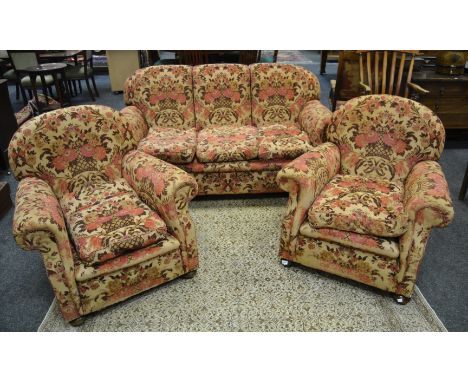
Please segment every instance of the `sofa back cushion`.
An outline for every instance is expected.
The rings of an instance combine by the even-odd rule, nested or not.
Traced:
[[[250,72],[248,66],[237,64],[212,64],[196,66],[193,69],[194,97],[197,130],[201,130],[207,127],[222,126],[243,126],[251,124],[251,103]]]
[[[163,65],[159,66],[153,66],[138,70],[130,77],[126,80],[124,88],[124,98],[127,105],[134,105],[141,111],[150,129],[151,128],[167,128],[190,129],[195,128],[195,119],[193,99],[192,69],[190,66],[178,65]]]
[[[63,109],[43,114],[28,121],[19,128],[11,140],[8,151],[11,168],[17,179],[34,176],[47,181],[58,197],[67,192],[72,192],[71,188],[78,187],[80,182],[94,182],[99,178],[113,179],[121,177],[121,160],[126,151],[136,147],[137,141],[133,131],[133,126],[124,114],[105,106],[82,105]]]
[[[251,70],[252,104],[252,113],[253,123],[257,126],[261,126],[279,123],[296,123],[300,112],[307,101],[320,99],[320,85],[318,79],[310,72],[302,67],[286,64],[255,64],[250,66]]]
[[[339,147],[341,154],[341,173],[346,174],[363,176],[374,179],[384,179],[390,181],[404,181],[415,164],[420,161],[427,160],[438,160],[442,152],[445,139],[445,130],[439,118],[428,108],[414,101],[402,97],[386,95],[369,95],[355,98],[347,102],[333,114],[332,121],[326,133],[327,139]]]

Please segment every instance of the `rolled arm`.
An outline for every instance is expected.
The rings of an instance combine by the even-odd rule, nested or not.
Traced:
[[[198,266],[198,258],[195,229],[191,218],[188,212],[188,202],[196,196],[198,188],[195,179],[189,174],[177,167],[138,150],[134,150],[128,153],[123,159],[122,166],[123,176],[144,202],[157,211],[166,224],[170,232],[179,240],[184,259],[184,265],[187,271],[194,269]]]
[[[288,164],[277,174],[277,182],[281,188],[289,193],[289,197],[287,211],[283,221],[280,245],[280,256],[287,259],[294,260],[293,257],[296,237],[308,211],[313,202],[323,188],[339,170],[340,164],[340,153],[338,147],[332,143],[326,143],[314,148]]]
[[[16,204],[13,222],[13,236],[20,247],[26,250],[37,250],[41,252],[48,275],[63,314],[66,319],[71,320],[79,316],[80,301],[75,279],[73,254],[61,208],[58,201],[49,185],[43,180],[36,178],[24,178],[19,184],[16,196]]]
[[[417,222],[427,227],[443,227],[448,225],[452,220],[454,215],[454,211],[447,182],[440,165],[436,162],[432,161],[424,161],[416,164],[410,173],[405,183],[405,208],[411,221],[416,221],[416,219],[425,220]]]
[[[301,129],[308,134],[311,144],[315,146],[323,143],[323,140],[326,127],[331,123],[332,112],[317,100],[313,100],[306,103],[306,104],[299,115],[299,122]]]
[[[122,124],[125,130],[124,135],[124,140],[122,146],[122,152],[125,153],[136,148],[139,142],[147,135],[148,131],[148,127],[143,115],[137,107],[133,106],[127,106],[120,111],[122,118]]]

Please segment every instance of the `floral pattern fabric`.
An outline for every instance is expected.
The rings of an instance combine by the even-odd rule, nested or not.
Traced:
[[[303,154],[311,149],[312,147],[309,143],[309,139],[306,133],[294,126],[287,126],[278,124],[258,127],[258,158],[261,160],[293,159]]]
[[[388,237],[399,237],[408,229],[408,218],[403,203],[403,185],[393,182],[382,181],[378,182],[358,176],[342,175],[336,175],[324,188],[314,202],[309,210],[308,217],[310,222],[314,227],[321,228],[325,227],[364,234]]]
[[[163,128],[153,128],[145,138],[141,140],[138,146],[138,149],[148,154],[171,163],[180,164],[189,163],[193,161],[196,151],[196,134],[194,130],[188,130],[172,128],[173,129]]]
[[[195,116],[193,102],[193,93],[192,70],[191,66],[175,65],[162,65],[160,66],[153,66],[138,70],[130,77],[126,81],[124,87],[124,97],[126,105],[132,105],[137,107],[143,115],[150,129],[159,127],[164,128],[195,129]]]
[[[330,125],[332,116],[331,111],[317,100],[313,100],[306,103],[306,104],[300,113],[298,121],[301,129],[307,133],[310,143],[314,146],[321,145],[324,141],[325,129]]]
[[[318,80],[312,73],[305,69],[297,66],[286,64],[255,64],[250,66],[251,70],[252,112],[253,123],[257,126],[263,126],[278,123],[293,123],[297,122],[299,114],[307,102],[313,100],[318,100],[320,97],[320,85]]]
[[[221,126],[216,128],[204,129],[198,133],[198,140],[196,153],[198,161],[203,162],[224,162],[254,159],[258,157],[257,129],[251,126]]]
[[[237,172],[247,172],[270,171],[277,171],[290,162],[290,160],[278,160],[271,160],[267,161],[257,160],[243,161],[202,163],[195,160],[190,164],[178,166],[185,170],[192,173]]]
[[[201,65],[193,67],[194,100],[196,119],[196,128],[199,130],[212,126],[240,126],[251,125],[251,102],[250,79],[250,71],[248,66],[236,64],[211,64],[209,65]]]
[[[354,98],[349,101],[333,114],[332,122],[327,131],[327,139],[339,146],[342,157],[341,170],[342,174],[358,175],[376,179],[383,179],[404,182],[408,174],[415,164],[424,160],[438,160],[443,149],[445,137],[444,127],[437,116],[428,108],[414,101],[402,97],[385,95],[373,95]]]

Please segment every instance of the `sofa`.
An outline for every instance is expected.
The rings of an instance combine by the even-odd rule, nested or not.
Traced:
[[[224,194],[282,192],[276,182],[276,174],[284,165],[322,142],[324,126],[329,123],[330,111],[320,103],[320,86],[316,77],[304,68],[286,64],[256,64],[248,66],[237,64],[214,64],[190,67],[182,65],[154,66],[138,70],[125,82],[124,95],[126,104],[136,107],[149,128],[149,134],[138,144],[138,150],[173,164],[192,174],[198,183],[198,194]]]
[[[398,303],[407,303],[414,290],[418,271],[432,227],[446,227],[453,218],[454,212],[447,183],[438,160],[443,150],[445,135],[444,127],[438,117],[428,108],[409,99],[386,95],[374,95],[355,98],[347,102],[333,114],[330,125],[326,129],[326,143],[317,146],[285,166],[278,174],[278,184],[289,193],[288,209],[283,222],[279,255],[284,266],[295,263],[351,279],[393,293]]]
[[[13,235],[19,246],[26,250],[37,250],[41,253],[48,276],[64,319],[74,324],[81,324],[84,316],[153,287],[167,282],[180,276],[191,277],[198,266],[197,245],[193,223],[188,212],[188,202],[196,195],[197,185],[193,177],[177,167],[135,149],[138,143],[147,133],[147,126],[133,107],[126,108],[119,112],[105,106],[76,106],[47,113],[30,120],[20,127],[11,140],[8,151],[11,170],[19,181],[13,225]]]

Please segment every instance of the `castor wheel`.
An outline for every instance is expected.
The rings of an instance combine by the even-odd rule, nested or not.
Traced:
[[[281,259],[281,264],[285,267],[290,267],[292,263],[288,260],[285,259]]]
[[[186,279],[190,279],[194,278],[197,272],[198,271],[194,270],[192,271],[191,271],[181,276],[182,278]]]
[[[409,303],[410,300],[411,299],[402,295],[395,295],[394,298],[397,303],[401,305],[405,305]]]
[[[85,318],[82,316],[81,316],[69,322],[69,324],[73,326],[73,327],[77,327],[82,325],[85,321]]]

